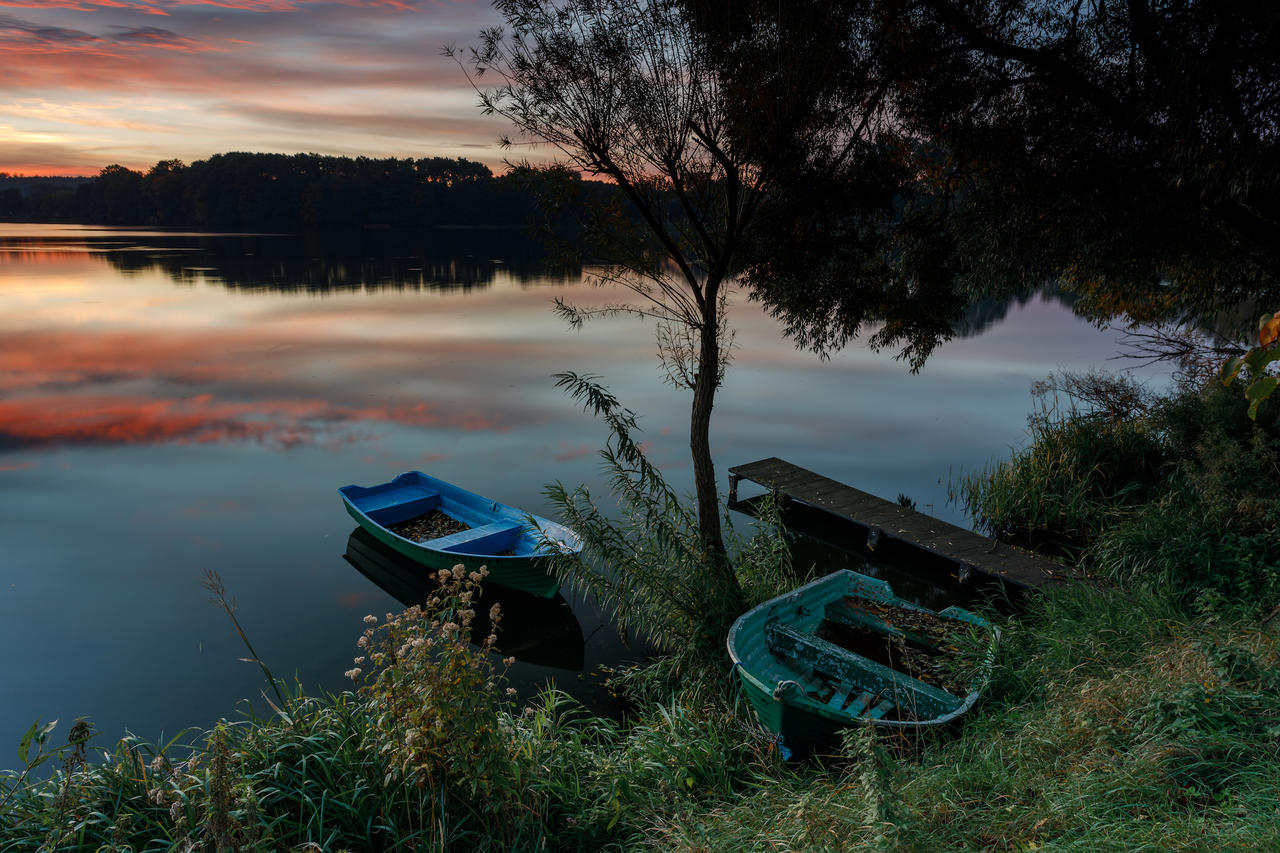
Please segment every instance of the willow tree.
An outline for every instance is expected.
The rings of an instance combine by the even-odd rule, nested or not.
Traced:
[[[574,325],[594,316],[628,314],[656,320],[660,355],[669,381],[692,390],[690,440],[700,533],[706,549],[720,559],[725,553],[709,431],[716,392],[722,381],[730,350],[725,302],[772,174],[803,133],[804,121],[771,120],[774,134],[738,135],[728,118],[730,94],[705,40],[695,34],[681,5],[671,0],[499,0],[495,4],[508,26],[485,31],[465,63],[486,112],[510,119],[522,141],[551,145],[563,156],[558,166],[614,183],[634,213],[609,222],[608,267],[598,279],[630,290],[631,301],[589,309],[559,303],[560,310]],[[781,114],[813,110],[801,86],[791,79],[775,81],[789,96],[762,98],[761,107]],[[727,560],[715,559],[721,582],[737,587]]]

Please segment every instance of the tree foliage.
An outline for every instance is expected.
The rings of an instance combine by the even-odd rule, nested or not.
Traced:
[[[886,19],[887,31],[903,48],[895,73],[898,109],[915,132],[946,147],[946,175],[964,191],[956,206],[962,242],[958,266],[977,283],[996,284],[1016,277],[1061,278],[1086,297],[1081,308],[1096,315],[1146,320],[1184,312],[1207,312],[1262,296],[1275,287],[1280,259],[1280,155],[1276,131],[1280,108],[1280,11],[1272,4],[1178,0],[1097,0],[1091,3],[1032,0],[1009,4],[927,0]]]
[[[917,369],[936,345],[950,336],[966,305],[945,262],[949,244],[940,226],[940,210],[930,187],[917,172],[923,155],[902,131],[883,66],[883,28],[878,26],[871,2],[773,4],[751,0],[726,7],[706,0],[686,0],[735,91],[730,118],[739,136],[768,136],[800,125],[803,129],[775,176],[774,186],[761,211],[762,226],[743,269],[746,283],[800,345],[824,354],[848,344],[872,322],[880,326],[871,339],[872,346],[897,348]],[[785,128],[773,127],[774,114],[757,108],[762,98],[807,105],[782,117]]]
[[[722,45],[730,71],[750,83],[780,63],[808,66],[805,51],[778,52],[774,46],[785,20],[798,29],[790,44],[818,44],[831,72],[824,80],[830,128],[788,174],[787,191],[773,194],[771,237],[749,269],[752,286],[802,344],[824,351],[847,343],[879,300],[891,316],[876,342],[903,342],[916,363],[942,338],[967,296],[1018,292],[1056,280],[1076,291],[1078,312],[1137,321],[1199,317],[1242,302],[1274,304],[1280,270],[1280,6],[1196,0],[858,0],[733,3],[726,14],[708,0],[686,0],[703,30]],[[744,100],[733,118],[747,128],[767,122]]]

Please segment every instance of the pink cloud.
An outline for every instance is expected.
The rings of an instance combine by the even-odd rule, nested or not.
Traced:
[[[177,157],[188,162],[227,150],[300,151],[369,156],[477,156],[498,168],[503,160],[495,144],[506,125],[471,109],[473,97],[461,71],[433,49],[447,42],[466,43],[484,27],[496,23],[497,14],[478,0],[5,0],[0,0],[0,85],[7,97],[56,103],[108,99],[123,102],[109,133],[84,132],[80,124],[55,114],[43,118],[0,113],[0,124],[13,124],[20,135],[0,142],[0,170],[32,174],[92,174],[110,162],[144,170],[157,160]],[[28,146],[23,132],[54,135]]]
[[[206,361],[208,341],[181,335],[161,335],[118,332],[87,336],[68,331],[12,333],[0,337],[0,393],[26,390],[71,388],[114,380],[155,376],[186,384],[225,381],[252,376],[256,370],[253,364],[221,361],[213,363]],[[238,341],[251,340],[247,335],[231,335],[222,339],[223,345],[235,346]]]
[[[112,37],[116,41],[130,45],[168,50],[194,51],[213,49],[208,45],[204,45],[195,40],[169,30],[153,27],[144,27],[128,28],[118,27]]]

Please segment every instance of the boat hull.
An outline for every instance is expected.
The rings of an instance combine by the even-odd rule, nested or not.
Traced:
[[[472,572],[483,566],[488,570],[487,581],[549,598],[556,594],[561,583],[551,570],[550,557],[555,553],[576,553],[582,545],[574,533],[563,526],[478,495],[419,472],[406,472],[388,483],[370,487],[346,486],[338,489],[348,513],[367,533],[392,549],[430,570],[450,569],[459,564]],[[469,527],[465,531],[424,541],[412,541],[388,527],[436,509]]]

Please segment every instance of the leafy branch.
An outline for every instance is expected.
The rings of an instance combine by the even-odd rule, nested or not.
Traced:
[[[1251,349],[1243,356],[1234,357],[1224,362],[1219,374],[1225,386],[1229,386],[1243,368],[1247,367],[1250,383],[1245,389],[1245,397],[1249,402],[1248,417],[1255,421],[1260,403],[1272,395],[1280,384],[1280,377],[1265,374],[1267,366],[1280,360],[1280,310],[1271,315],[1263,314],[1259,322],[1259,345]]]

